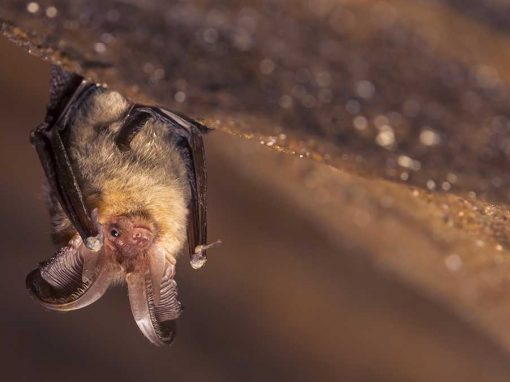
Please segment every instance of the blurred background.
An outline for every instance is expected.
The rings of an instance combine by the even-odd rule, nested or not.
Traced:
[[[0,38],[0,166],[0,216],[2,259],[0,270],[1,307],[0,356],[3,378],[21,381],[99,381],[115,379],[129,381],[428,381],[508,381],[510,377],[510,356],[491,337],[438,299],[434,299],[370,262],[360,240],[351,240],[347,232],[333,243],[303,208],[299,209],[265,173],[289,167],[306,170],[306,162],[219,132],[213,132],[206,139],[209,174],[209,238],[221,238],[224,244],[212,250],[206,268],[194,272],[184,258],[178,265],[177,279],[185,311],[179,321],[177,339],[170,348],[154,348],[141,334],[131,316],[126,291],[123,287],[112,288],[100,301],[80,311],[62,314],[46,311],[30,298],[24,286],[25,275],[54,252],[49,235],[49,222],[41,192],[43,174],[35,152],[29,144],[29,133],[44,117],[48,91],[49,65]],[[252,172],[246,161],[258,162],[258,172]]]

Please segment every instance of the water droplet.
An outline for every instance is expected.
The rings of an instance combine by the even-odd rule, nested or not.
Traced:
[[[400,155],[397,160],[397,163],[402,167],[410,169],[414,171],[419,171],[421,167],[421,163],[417,160],[405,155]]]
[[[368,119],[363,116],[356,116],[353,120],[353,125],[355,129],[361,131],[365,130],[368,126]]]
[[[267,146],[272,147],[276,142],[277,141],[275,137],[271,136],[268,139],[267,143],[266,144]]]
[[[444,261],[446,266],[450,271],[455,272],[459,270],[462,267],[463,263],[461,257],[456,254],[451,254],[446,257]]]
[[[430,179],[428,181],[427,179],[426,185],[429,190],[434,190],[436,188],[436,184],[434,180]]]
[[[440,142],[440,136],[433,130],[429,128],[426,128],[420,132],[420,134],[419,138],[421,143],[426,146],[431,146],[438,145]]]
[[[276,65],[275,64],[271,59],[265,58],[260,62],[259,69],[260,70],[262,74],[268,75],[272,73],[275,69]]]
[[[46,16],[49,18],[55,18],[57,16],[58,12],[57,8],[53,6],[49,6],[46,10]]]
[[[445,181],[443,183],[442,181],[441,188],[445,191],[449,191],[451,188],[451,184],[449,182]]]
[[[393,130],[390,126],[386,125],[382,127],[380,131],[377,135],[375,140],[377,144],[383,147],[388,149],[392,148],[395,142],[395,136]]]
[[[98,42],[94,44],[94,50],[98,53],[104,53],[106,50],[106,46],[105,44],[101,42]]]
[[[373,97],[375,93],[375,86],[370,81],[366,80],[358,81],[355,85],[355,91],[356,93],[360,98],[367,99],[367,100]]]
[[[26,8],[28,12],[34,14],[38,12],[40,8],[38,3],[36,2],[31,2],[29,3],[28,3]]]
[[[457,182],[458,178],[456,174],[452,173],[448,173],[446,177],[448,181],[449,182],[453,184],[455,184]]]
[[[174,95],[174,98],[176,102],[183,103],[186,99],[186,95],[185,93],[181,91],[177,91]]]
[[[481,247],[485,246],[485,242],[483,240],[479,239],[478,238],[475,242],[476,246]]]

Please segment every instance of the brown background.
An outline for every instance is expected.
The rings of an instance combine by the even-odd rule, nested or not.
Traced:
[[[177,277],[185,310],[180,321],[177,340],[170,348],[155,348],[140,334],[131,316],[125,289],[118,287],[111,290],[102,300],[83,310],[66,314],[45,311],[30,298],[24,287],[24,277],[39,261],[49,257],[53,250],[50,242],[48,218],[40,191],[42,172],[35,154],[28,141],[29,131],[43,119],[48,87],[48,65],[1,39],[0,44],[0,169],[0,201],[1,253],[0,282],[1,298],[0,361],[2,374],[7,380],[34,381],[148,380],[191,381],[477,381],[509,380],[510,359],[506,353],[444,305],[430,300],[364,260],[363,251],[345,237],[345,247],[340,252],[306,215],[275,189],[233,162],[232,158],[249,153],[267,166],[267,171],[278,171],[282,164],[300,161],[216,132],[207,137],[210,196],[210,239],[222,238],[224,245],[210,252],[210,261],[202,271],[192,271],[186,261],[180,261]]]

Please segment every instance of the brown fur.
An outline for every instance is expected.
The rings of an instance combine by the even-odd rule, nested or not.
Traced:
[[[173,264],[177,255],[182,249],[186,239],[186,221],[188,212],[187,207],[190,196],[185,165],[175,148],[168,134],[168,128],[159,122],[149,121],[132,141],[130,151],[122,152],[115,146],[114,139],[120,125],[120,121],[127,111],[128,103],[119,93],[106,90],[99,90],[89,99],[84,107],[80,110],[72,127],[69,142],[69,152],[74,165],[83,194],[90,210],[98,208],[99,213],[98,220],[102,225],[115,216],[128,215],[142,215],[151,218],[157,228],[157,243],[164,248],[168,260]],[[58,204],[52,199],[50,206],[54,233],[56,237],[67,239],[76,232]]]

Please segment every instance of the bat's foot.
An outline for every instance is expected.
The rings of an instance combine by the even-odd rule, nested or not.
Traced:
[[[193,269],[198,269],[202,268],[205,264],[207,260],[207,258],[204,254],[200,252],[201,253],[196,253],[192,255],[190,260],[190,264]]]
[[[194,269],[198,269],[202,268],[205,264],[207,260],[207,258],[205,252],[206,250],[218,245],[222,244],[221,240],[217,240],[217,241],[210,244],[204,245],[198,245],[195,249],[195,253],[191,256],[190,263],[191,267]]]

